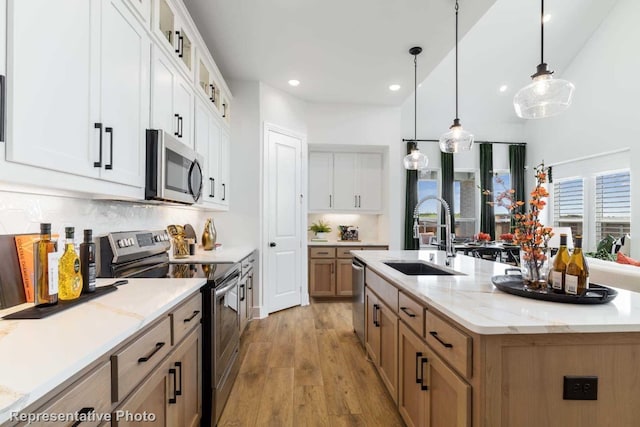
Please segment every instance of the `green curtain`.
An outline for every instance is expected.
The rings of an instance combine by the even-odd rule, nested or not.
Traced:
[[[492,144],[480,144],[480,186],[482,190],[487,190],[493,193],[493,171]],[[480,231],[489,234],[494,241],[495,239],[495,220],[494,207],[486,202],[493,201],[493,195],[485,195],[481,193],[481,204],[480,227]]]
[[[452,233],[455,233],[454,202],[454,157],[452,153],[441,153],[442,180],[441,197],[449,204],[451,211],[451,219]],[[444,227],[439,234],[442,241],[445,241],[446,236]],[[444,224],[444,218],[445,212],[442,208],[442,221]]]
[[[509,145],[509,157],[511,181],[512,188],[515,190],[514,196],[514,200],[518,200],[527,203],[525,192],[525,171],[526,149],[526,145]],[[513,213],[522,213],[525,205],[514,209]],[[515,221],[513,215],[511,218],[511,228],[515,228]]]
[[[413,212],[418,200],[418,170],[406,170],[406,192],[405,215],[404,250],[412,250],[419,249],[419,241],[413,237]],[[410,150],[417,148],[415,142],[407,142],[407,155],[412,151]]]

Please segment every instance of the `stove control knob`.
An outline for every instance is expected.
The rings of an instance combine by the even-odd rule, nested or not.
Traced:
[[[155,235],[154,237],[154,241],[157,242],[159,242],[161,240],[159,235]]]
[[[134,246],[135,244],[135,240],[132,238],[127,239],[129,240],[129,246]]]
[[[125,247],[125,243],[124,240],[121,239],[117,241],[118,247],[122,248]]]

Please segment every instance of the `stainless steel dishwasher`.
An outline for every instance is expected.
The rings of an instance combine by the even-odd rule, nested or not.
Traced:
[[[365,312],[365,297],[364,293],[365,279],[365,264],[354,257],[352,261],[352,280],[353,302],[352,306],[353,322],[353,328],[361,343],[364,347]]]

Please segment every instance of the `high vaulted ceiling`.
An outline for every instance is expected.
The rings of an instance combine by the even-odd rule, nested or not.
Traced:
[[[400,105],[413,95],[413,59],[407,50],[414,45],[422,46],[424,51],[418,58],[418,81],[423,83],[418,95],[426,109],[443,108],[453,119],[453,92],[454,0],[408,0],[394,1],[372,0],[184,0],[225,79],[259,80],[310,102]],[[536,0],[460,0],[460,76],[461,116],[483,103],[484,109],[516,120],[510,101],[516,89],[527,83],[539,60],[540,39],[539,24],[540,2]],[[546,0],[545,8],[552,18],[545,27],[545,59],[558,77],[606,16],[616,0]],[[286,83],[290,79],[300,79],[301,85],[294,89]],[[403,88],[392,93],[387,86],[397,82]],[[503,84],[510,86],[504,94],[498,94],[498,87]]]

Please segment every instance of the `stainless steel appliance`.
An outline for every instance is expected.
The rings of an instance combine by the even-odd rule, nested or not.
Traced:
[[[145,199],[150,200],[174,202],[186,204],[192,204],[199,201],[202,195],[203,179],[202,169],[203,157],[165,131],[148,129],[146,133],[146,178]]]
[[[352,285],[353,297],[352,302],[353,328],[361,343],[364,347],[365,312],[365,297],[364,293],[365,279],[365,264],[364,264],[354,257],[352,261]]]
[[[169,264],[170,237],[165,230],[160,231],[139,231],[111,233],[98,239],[98,277],[147,278],[207,278],[206,285],[201,289],[203,301],[202,391],[202,426],[216,426],[239,370],[239,289],[241,264]]]

